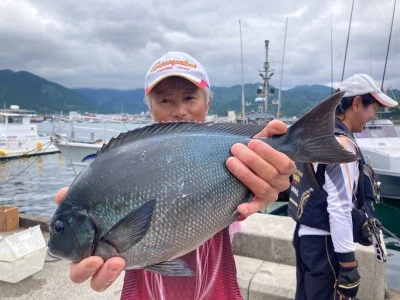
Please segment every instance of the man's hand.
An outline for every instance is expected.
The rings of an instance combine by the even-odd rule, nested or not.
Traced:
[[[267,144],[259,140],[251,140],[247,147],[241,144],[236,144],[232,146],[231,151],[233,157],[228,158],[226,162],[226,166],[232,173],[236,177],[253,192],[254,197],[250,203],[244,203],[238,206],[238,211],[243,219],[252,214],[263,209],[269,204],[278,198],[278,193],[289,188],[289,176],[295,172],[296,167],[293,161],[284,154],[274,149]],[[277,120],[273,120],[258,134],[253,137],[267,137],[284,134],[287,128],[283,122]]]
[[[125,262],[123,258],[115,257],[109,259],[105,262],[101,257],[96,256],[92,256],[83,260],[78,263],[72,263],[70,270],[70,278],[73,282],[78,283],[82,283],[92,276],[91,283],[91,288],[96,291],[100,292],[106,290],[117,278],[123,270],[125,266]],[[61,203],[68,189],[66,186],[58,191],[55,197],[55,201],[58,206]]]
[[[335,284],[336,292],[342,297],[339,299],[352,299],[356,297],[359,287],[361,277],[360,276],[357,269],[357,266],[351,267],[343,267],[341,264],[338,277]]]

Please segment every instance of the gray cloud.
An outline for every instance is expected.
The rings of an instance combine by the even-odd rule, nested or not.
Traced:
[[[0,5],[0,69],[8,68],[15,71],[26,70],[70,88],[81,87],[128,89],[142,88],[144,76],[150,64],[158,57],[170,50],[179,50],[187,52],[199,60],[207,68],[213,86],[229,86],[241,83],[239,19],[241,18],[244,62],[244,81],[249,83],[260,82],[259,72],[265,60],[264,40],[270,40],[269,63],[275,73],[270,83],[279,87],[286,17],[288,22],[284,69],[282,81],[284,89],[305,84],[318,84],[331,85],[331,55],[333,59],[333,71],[335,84],[341,79],[352,1],[342,0],[332,1],[324,0],[294,1],[286,0],[276,1],[268,0],[228,1],[202,1],[120,0],[116,1],[94,0],[81,1],[23,0],[1,0]],[[381,83],[392,16],[393,1],[370,0],[366,1],[355,0],[345,72],[345,77],[357,73],[368,73]],[[400,89],[400,75],[396,69],[396,64],[400,59],[400,17],[397,9],[384,85]],[[333,50],[331,54],[331,33]]]

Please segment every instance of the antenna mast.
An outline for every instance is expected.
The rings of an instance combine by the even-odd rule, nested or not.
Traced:
[[[264,81],[264,88],[265,106],[265,112],[268,112],[268,103],[269,85],[269,73],[268,75],[269,69],[268,53],[269,51],[269,40],[265,40],[266,57],[266,61],[264,63],[264,70],[265,74]]]
[[[284,39],[283,51],[282,58],[281,74],[279,91],[278,94],[278,101],[277,116],[275,117],[279,118],[280,116],[281,98],[282,81],[283,75],[284,62],[285,50],[286,38],[287,30],[288,18],[286,18],[285,32]]]
[[[352,2],[352,6],[350,19],[348,33],[346,47],[344,61],[341,80],[342,82],[344,77],[345,68],[347,53],[348,46],[349,42],[350,32],[352,19],[354,3],[354,0]]]
[[[334,92],[333,83],[333,33],[332,35],[333,29],[333,21],[332,12],[331,14],[331,94],[332,96]]]
[[[241,21],[239,18],[240,39],[241,51],[241,63],[242,81],[242,120],[244,125],[246,123],[245,108],[244,90],[244,74],[243,59],[243,55],[242,38],[241,25]]]
[[[392,17],[391,27],[390,31],[388,44],[386,57],[385,62],[384,70],[383,75],[381,87],[382,92],[383,91],[383,87],[384,81],[386,70],[387,63],[389,52],[390,45],[392,32],[393,23],[395,14],[396,0],[394,1],[394,5]]]

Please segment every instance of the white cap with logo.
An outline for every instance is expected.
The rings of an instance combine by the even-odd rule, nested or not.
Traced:
[[[380,86],[376,83],[374,79],[369,76],[365,74],[356,74],[346,79],[340,83],[339,88],[341,91],[345,91],[344,97],[356,96],[360,96],[366,94],[371,94],[378,102],[384,106],[389,107],[394,107],[398,105],[397,101],[396,101],[389,97],[381,91]]]
[[[198,61],[189,55],[183,52],[171,51],[155,61],[150,67],[145,78],[145,93],[147,96],[155,85],[167,77],[176,76],[182,77],[190,81],[200,88],[203,89],[210,86],[209,78],[205,69]]]

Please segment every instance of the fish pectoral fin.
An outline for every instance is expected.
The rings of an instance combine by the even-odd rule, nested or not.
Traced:
[[[145,269],[158,274],[168,276],[194,276],[194,273],[184,261],[180,259],[176,259],[174,260],[166,261],[161,263],[145,267]]]
[[[154,209],[156,204],[156,200],[150,200],[138,208],[134,210],[129,213],[112,227],[107,233],[103,238],[102,236],[101,242],[105,242],[111,245],[120,253],[122,253],[134,246],[134,245],[140,241],[147,231],[151,222],[152,217]]]

